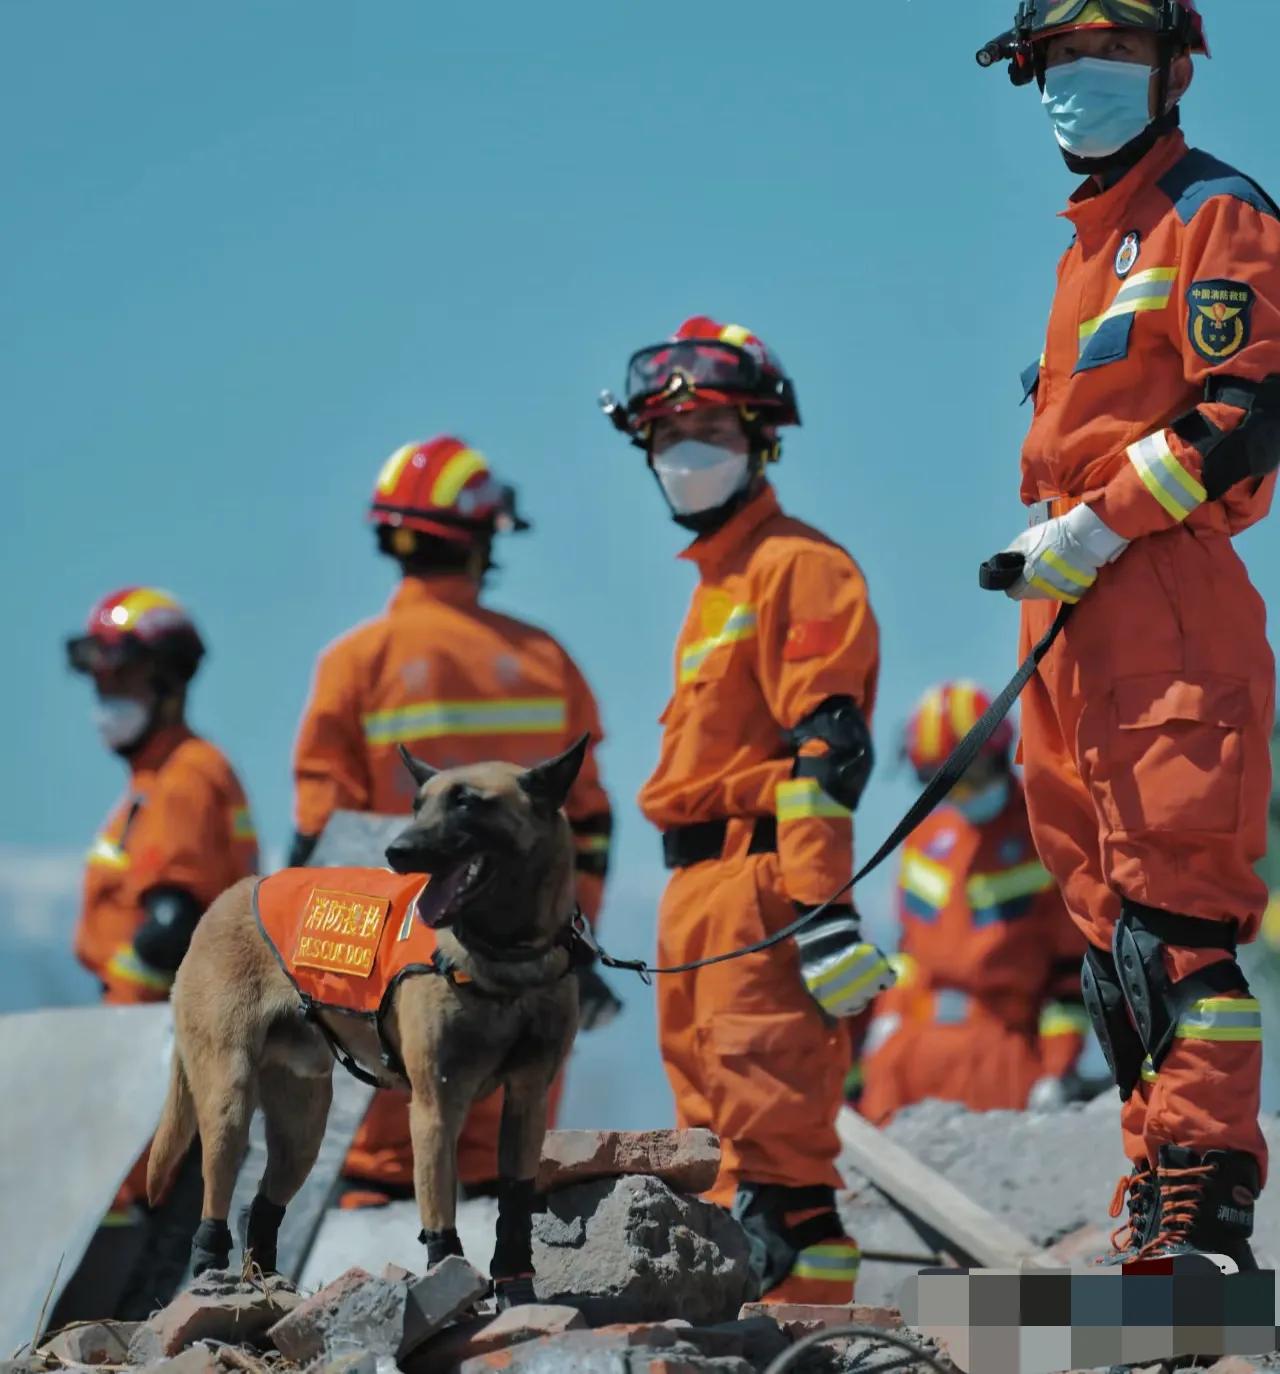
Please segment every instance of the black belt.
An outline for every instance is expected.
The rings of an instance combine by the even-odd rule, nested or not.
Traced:
[[[722,857],[726,842],[729,820],[722,819],[672,828],[662,833],[663,862],[667,869],[677,869]],[[752,854],[777,852],[777,824],[775,816],[755,818],[747,852]]]

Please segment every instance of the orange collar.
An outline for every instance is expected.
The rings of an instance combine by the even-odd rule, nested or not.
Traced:
[[[1118,181],[1104,190],[1097,191],[1091,179],[1076,190],[1061,216],[1073,224],[1085,251],[1089,251],[1118,227],[1123,227],[1130,203],[1140,194],[1167,173],[1188,152],[1184,134],[1176,130],[1158,141],[1153,148]]]
[[[781,513],[776,493],[766,480],[760,492],[719,528],[696,539],[678,556],[695,563],[704,579],[713,573],[715,569],[730,559],[735,552],[742,547],[761,526]]]
[[[178,723],[157,730],[128,761],[131,776],[136,778],[139,774],[153,772],[160,768],[177,749],[194,735],[185,723]]]
[[[442,604],[462,608],[475,607],[478,603],[479,587],[473,579],[464,574],[450,573],[426,578],[412,575],[404,577],[393,593],[388,604],[389,611],[434,604]]]

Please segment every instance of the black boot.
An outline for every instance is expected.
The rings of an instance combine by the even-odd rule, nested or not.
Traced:
[[[1096,1263],[1108,1266],[1127,1263],[1135,1259],[1142,1248],[1153,1238],[1160,1213],[1158,1174],[1146,1160],[1133,1163],[1132,1172],[1120,1179],[1110,1209],[1110,1216],[1118,1218],[1127,1205],[1127,1221],[1111,1235],[1111,1251],[1097,1259]]]
[[[1202,1155],[1180,1146],[1161,1146],[1159,1154],[1160,1219],[1154,1235],[1143,1249],[1141,1259],[1164,1259],[1193,1254],[1221,1254],[1234,1261],[1241,1272],[1257,1270],[1257,1264],[1248,1241],[1253,1229],[1255,1199],[1260,1191],[1258,1163],[1251,1155],[1237,1151],[1209,1151]]]

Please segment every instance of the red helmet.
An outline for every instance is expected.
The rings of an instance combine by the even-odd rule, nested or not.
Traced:
[[[66,642],[69,666],[75,671],[93,675],[115,670],[131,662],[149,662],[158,673],[181,686],[193,677],[206,649],[186,609],[168,593],[153,587],[132,586],[113,592],[96,603],[90,612],[85,634],[69,638]]]
[[[514,488],[497,483],[484,456],[459,439],[439,435],[428,441],[402,446],[387,459],[379,474],[367,516],[372,523],[395,530],[417,531],[454,542],[467,543],[492,535],[495,530],[525,530],[529,526],[516,512]],[[396,548],[396,535],[390,535],[393,552],[412,552],[412,537],[403,540],[404,548]]]
[[[601,401],[616,426],[640,442],[654,418],[703,408],[739,406],[745,418],[772,439],[780,426],[801,424],[794,388],[778,360],[761,339],[742,325],[723,324],[703,315],[687,319],[668,340],[637,351],[628,363],[624,403],[620,404],[607,392]]]
[[[906,727],[902,751],[920,776],[932,776],[991,704],[991,698],[973,681],[955,680],[932,687],[919,700]],[[1006,718],[1000,724],[984,747],[983,752],[1007,759],[1013,740],[1013,724]]]
[[[1037,72],[1035,46],[1059,34],[1087,28],[1126,28],[1152,32],[1167,42],[1165,62],[1170,52],[1184,49],[1206,56],[1210,55],[1203,22],[1195,0],[1021,0],[1012,29],[985,46],[977,55],[980,66],[989,67],[1004,58],[1010,59],[1010,77],[1018,86],[1031,81]]]

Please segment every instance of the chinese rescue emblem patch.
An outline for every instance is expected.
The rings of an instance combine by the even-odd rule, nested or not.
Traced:
[[[384,923],[391,906],[389,899],[317,888],[312,890],[305,909],[292,959],[295,965],[366,978],[371,975]]]
[[[1117,276],[1123,279],[1129,274],[1136,263],[1140,254],[1141,238],[1137,231],[1130,231],[1123,239],[1117,252],[1114,265]]]
[[[1191,343],[1197,354],[1211,363],[1217,363],[1234,356],[1248,343],[1250,332],[1250,317],[1255,295],[1250,286],[1231,280],[1207,280],[1193,283],[1186,294],[1189,306],[1188,330]]]

